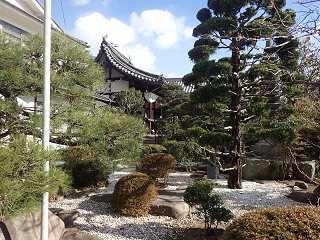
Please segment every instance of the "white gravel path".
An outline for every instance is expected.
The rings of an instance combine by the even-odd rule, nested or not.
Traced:
[[[55,208],[62,208],[66,210],[75,210],[79,211],[79,216],[74,223],[74,227],[80,230],[88,232],[89,234],[96,235],[105,240],[143,240],[166,239],[174,233],[173,225],[184,227],[196,220],[198,220],[196,214],[177,220],[164,216],[155,216],[149,215],[146,217],[135,218],[131,217],[125,217],[113,212],[109,203],[92,201],[88,198],[82,199],[76,199],[66,198],[61,201],[50,202],[50,207]],[[285,205],[304,205],[306,204],[296,202],[286,196],[292,190],[284,184],[277,182],[273,182],[262,184],[251,181],[243,181],[243,189],[237,190],[227,188],[227,180],[225,175],[220,174],[220,179],[213,180],[216,184],[214,191],[220,195],[224,203],[225,207],[230,209],[236,217],[241,215],[245,212],[259,208],[273,207]],[[169,174],[169,188],[176,188],[180,186],[190,185],[194,182],[189,173],[180,173],[178,172]],[[96,190],[97,193],[112,193],[116,182],[128,172],[117,172],[110,175],[109,181],[110,183],[107,187]]]

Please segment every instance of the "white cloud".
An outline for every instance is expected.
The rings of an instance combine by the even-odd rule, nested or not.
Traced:
[[[75,6],[83,6],[89,4],[91,0],[71,0],[70,3]]]
[[[153,52],[151,52],[149,48],[140,44],[137,44],[131,47],[119,47],[118,50],[119,51],[127,57],[129,58],[130,56],[131,61],[135,67],[139,68],[145,71],[151,72],[155,69],[154,64],[156,58]]]
[[[168,11],[156,10],[143,11],[140,17],[135,13],[131,13],[131,26],[127,25],[120,21],[114,18],[107,19],[101,14],[97,12],[89,13],[79,18],[75,22],[75,27],[71,30],[70,35],[87,42],[91,46],[90,51],[93,56],[97,56],[99,51],[103,36],[107,35],[107,41],[120,47],[116,48],[124,55],[131,58],[133,65],[141,69],[150,72],[154,72],[156,57],[154,53],[146,46],[141,43],[137,44],[138,41],[151,42],[151,40],[156,47],[165,49],[174,47],[180,40],[192,38],[192,29],[184,25],[185,19],[182,17],[178,18]],[[107,4],[114,0],[101,0]],[[142,37],[139,41],[138,37]]]
[[[105,7],[109,5],[109,3],[110,3],[115,0],[104,0],[100,2],[103,3],[101,4],[105,6]]]
[[[75,37],[88,42],[91,47],[90,51],[93,56],[96,56],[99,50],[102,41],[102,37],[107,34],[107,41],[115,44],[120,46],[125,45],[132,42],[136,39],[136,35],[133,28],[129,26],[114,18],[108,19],[104,18],[100,13],[94,12],[80,18],[76,20],[74,29],[72,30],[70,34]]]
[[[185,19],[184,17],[176,17],[168,11],[158,10],[146,10],[139,16],[134,11],[131,15],[131,24],[134,29],[139,33],[141,33],[144,37],[151,38],[155,46],[166,49],[172,47],[179,41],[183,38],[192,38],[192,28],[184,25]]]

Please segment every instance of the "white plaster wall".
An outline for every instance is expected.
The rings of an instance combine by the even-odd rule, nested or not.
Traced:
[[[111,87],[111,92],[119,92],[121,91],[129,88],[129,81],[121,80],[118,80],[114,81],[114,83],[112,89]]]
[[[124,77],[124,75],[113,69],[111,71],[111,78],[120,77],[118,78],[123,77]]]
[[[0,11],[1,9],[0,19],[10,24],[27,32],[34,34],[38,33],[43,35],[43,28],[44,10],[42,6],[35,0],[6,0],[10,3],[18,8],[19,8],[43,21],[41,21],[33,18],[27,14],[16,9],[8,4],[0,2]],[[59,30],[61,29],[56,22],[52,21],[52,25],[55,29]]]

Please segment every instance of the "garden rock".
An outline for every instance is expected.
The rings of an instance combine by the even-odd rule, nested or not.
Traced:
[[[83,199],[89,197],[90,197],[95,194],[93,191],[79,191],[81,192],[77,192],[72,195],[71,194],[71,198],[76,199]]]
[[[291,199],[293,199],[295,201],[305,203],[312,203],[314,198],[314,194],[308,190],[293,190],[290,195]]]
[[[314,176],[316,168],[316,161],[315,160],[311,161],[307,161],[299,162],[298,165],[298,169],[296,165],[293,166],[293,175],[296,179],[301,180],[305,182],[311,182],[310,179],[311,177],[311,180]],[[307,176],[307,177],[305,176],[306,174]],[[300,168],[300,172],[299,170]],[[304,173],[301,173],[302,172]]]
[[[150,214],[154,214],[167,216],[175,218],[179,218],[187,216],[190,212],[189,205],[183,201],[183,195],[185,191],[185,189],[170,190],[162,189],[158,189],[158,198],[152,204],[152,206],[149,212]]]
[[[207,166],[211,164],[207,163],[208,164],[205,163],[201,163],[203,164],[198,164],[197,166],[197,170],[204,171],[206,174],[207,170]]]
[[[308,187],[308,186],[305,182],[301,181],[296,181],[295,184],[295,186],[299,187],[301,189],[307,189]]]
[[[197,172],[193,172],[190,176],[190,178],[199,179],[203,179],[204,177],[205,174],[206,176],[206,172],[202,171],[195,171]]]
[[[62,219],[66,227],[67,227],[73,224],[73,223],[77,218],[79,216],[79,212],[75,210],[64,210],[59,212],[58,211],[57,216],[61,219]]]
[[[98,202],[111,202],[111,200],[112,194],[97,194],[93,195],[89,198],[92,200]]]
[[[65,232],[60,240],[101,240],[100,238],[94,235],[91,235],[85,232],[74,228],[70,228]]]
[[[268,179],[268,174],[270,163],[270,161],[269,160],[261,159],[246,159],[246,164],[243,168],[243,173],[242,171],[243,179],[248,180],[264,179]]]
[[[320,197],[320,185],[318,185],[314,190],[313,192],[316,198],[319,199]]]
[[[5,218],[0,225],[2,231],[0,231],[0,240],[27,240],[25,239],[34,240],[41,240],[41,213],[37,212],[38,213],[28,213],[19,215],[9,219]],[[48,233],[48,240],[59,240],[63,234],[65,228],[65,224],[61,219],[51,212],[49,210]]]
[[[281,153],[281,145],[279,144],[277,144],[274,148],[270,149],[270,147],[271,145],[264,140],[260,140],[259,142],[254,145],[255,147],[254,151],[256,155],[261,156],[266,156],[274,159],[275,157],[280,155]]]

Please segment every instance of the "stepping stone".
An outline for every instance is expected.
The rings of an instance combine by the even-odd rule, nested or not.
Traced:
[[[307,189],[308,187],[308,186],[305,182],[301,181],[296,181],[295,184],[295,186],[297,186],[301,189]]]
[[[183,195],[185,191],[184,189],[178,190],[179,189],[175,190],[158,189],[159,194],[157,200],[155,200],[152,204],[152,206],[149,212],[151,214],[162,215],[171,217],[175,218],[179,218],[187,216],[190,212],[190,209],[188,204],[184,202],[183,197]]]
[[[190,178],[204,178],[204,174],[205,175],[207,174],[203,171],[199,171],[192,173],[190,176]]]
[[[312,202],[314,198],[314,194],[311,192],[307,190],[298,190],[296,191],[292,191],[290,195],[291,199],[295,200],[294,201],[306,203],[312,203]]]
[[[97,194],[93,195],[89,198],[92,200],[98,202],[111,202],[111,200],[112,194]]]
[[[83,199],[89,197],[90,197],[96,193],[92,191],[80,191],[82,192],[78,192],[72,195],[71,194],[71,198],[76,199]]]
[[[79,212],[75,210],[62,210],[64,211],[60,211],[57,215],[60,219],[62,219],[66,227],[67,227],[73,224],[73,223],[77,218],[79,216]]]
[[[61,240],[100,240],[102,239],[94,235],[91,235],[85,232],[74,228],[71,228],[67,230],[60,239]]]
[[[60,212],[64,210],[61,208],[49,208],[49,212],[50,211],[56,215],[58,215],[59,211]]]

